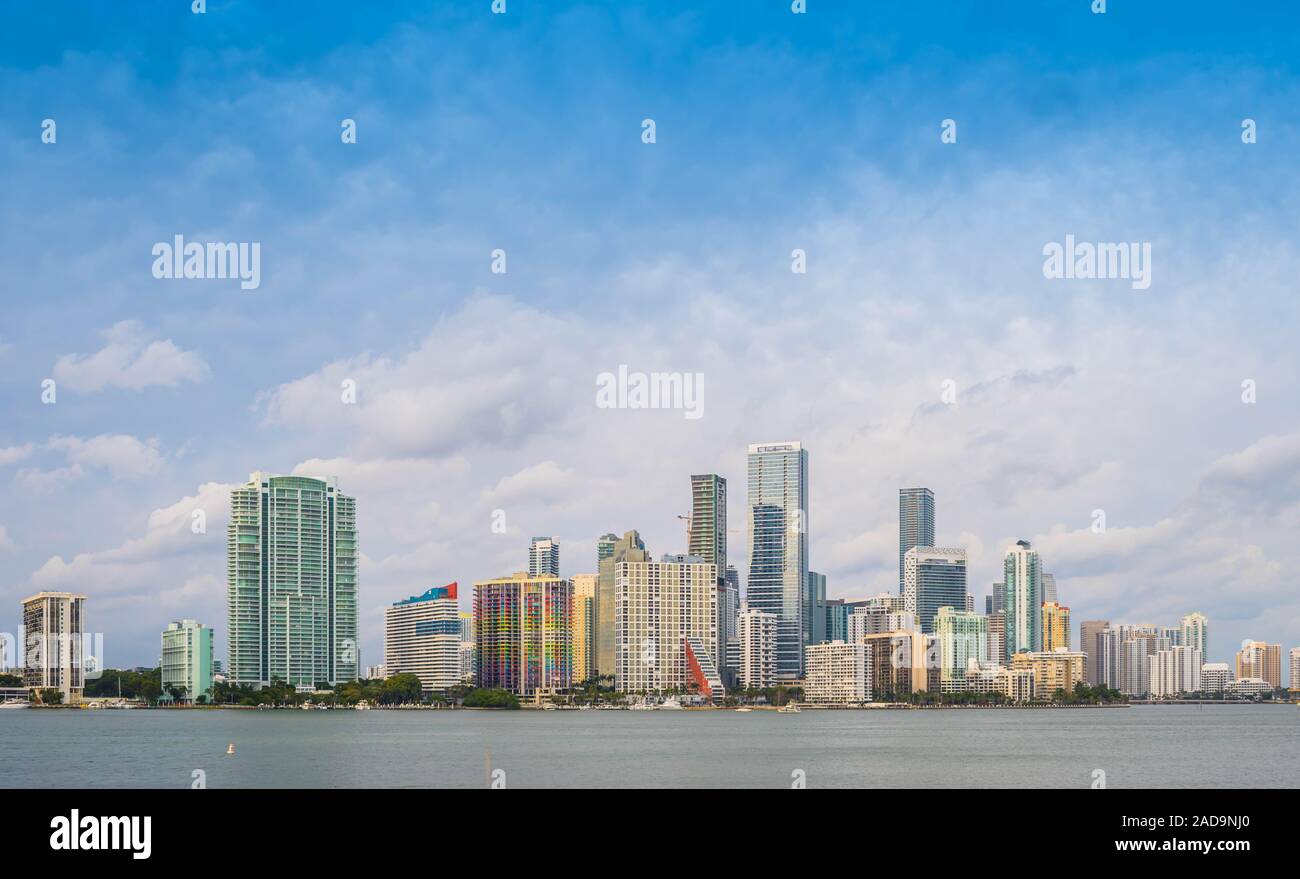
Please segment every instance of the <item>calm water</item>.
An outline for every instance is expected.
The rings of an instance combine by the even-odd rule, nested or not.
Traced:
[[[1108,787],[1300,787],[1300,712],[1293,706],[1134,707],[1125,709],[937,711],[806,711],[800,714],[714,712],[252,711],[0,711],[0,787],[189,787],[193,769],[205,769],[208,787],[486,787],[488,767],[504,770],[507,787],[695,786],[788,787],[793,770],[804,770],[809,787],[957,786],[962,787],[1088,787],[1093,769],[1104,769]],[[238,753],[224,754],[232,741]]]

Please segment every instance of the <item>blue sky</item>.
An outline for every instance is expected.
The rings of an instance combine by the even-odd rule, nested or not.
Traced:
[[[336,474],[361,510],[363,656],[378,661],[383,604],[454,579],[465,584],[518,567],[531,534],[557,534],[565,573],[591,571],[596,535],[638,527],[654,553],[679,551],[690,473],[717,470],[732,481],[732,558],[744,569],[744,448],[749,442],[800,438],[811,451],[811,557],[833,596],[863,597],[896,584],[896,488],[921,483],[937,492],[940,541],[969,548],[972,592],[982,601],[1008,542],[1034,539],[1076,618],[1169,624],[1196,608],[1211,616],[1212,659],[1226,659],[1246,636],[1300,645],[1300,604],[1290,574],[1300,562],[1300,391],[1295,350],[1297,9],[1281,2],[1229,17],[1220,3],[1111,3],[1097,16],[1086,1],[850,4],[811,0],[804,16],[783,2],[570,4],[511,1],[499,16],[483,1],[448,3],[210,2],[204,16],[186,4],[11,3],[0,12],[0,251],[5,318],[0,327],[0,620],[16,626],[18,599],[42,587],[84,590],[114,666],[153,662],[166,620],[193,615],[224,631],[224,492],[254,469]],[[595,375],[618,367],[705,373],[707,416],[595,409]],[[1151,241],[1154,284],[1142,292],[1124,282],[1045,280],[1041,247],[1070,233],[1089,241]],[[152,278],[150,247],[179,233],[193,240],[261,242],[262,286]],[[341,379],[358,381],[359,405],[340,409]],[[188,531],[193,508],[210,514],[208,535]],[[58,403],[41,405],[41,380],[58,379]],[[789,272],[791,249],[808,251],[808,274]],[[357,120],[357,144],[340,143],[341,119]],[[507,274],[489,272],[492,249],[508,251]],[[958,121],[958,143],[940,143],[942,119]],[[490,532],[492,509],[507,510],[508,534]],[[1258,143],[1241,143],[1241,119],[1257,120]],[[44,118],[57,120],[57,144],[40,142]],[[958,387],[956,406],[939,403],[943,380]],[[640,142],[645,117],[657,121],[657,143]],[[1090,531],[1092,510],[1107,511],[1107,533]],[[1257,403],[1240,401],[1245,379],[1257,382]]]

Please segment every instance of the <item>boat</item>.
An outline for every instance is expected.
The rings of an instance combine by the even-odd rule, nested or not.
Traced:
[[[357,703],[354,709],[360,711],[367,710],[371,710],[371,707],[367,700],[362,700]]]
[[[682,705],[677,697],[669,697],[658,707],[664,710],[684,710]]]
[[[227,749],[226,754],[232,756],[236,753],[234,744],[230,743]]]
[[[778,709],[778,713],[801,713],[801,710],[796,702],[790,702]]]
[[[629,706],[629,710],[654,710],[654,707],[643,701],[633,703]]]
[[[30,707],[30,702],[17,700],[0,702],[0,709],[25,709]]]
[[[754,709],[747,707],[741,707],[734,710],[740,713],[749,713]]]

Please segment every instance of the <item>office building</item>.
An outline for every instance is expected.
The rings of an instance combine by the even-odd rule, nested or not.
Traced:
[[[229,677],[233,683],[265,686],[275,679],[294,685],[334,684],[356,680],[359,666],[357,638],[357,528],[355,499],[340,493],[335,481],[253,472],[247,484],[231,491],[231,514],[227,532],[227,581]]]
[[[1010,665],[1010,657],[1019,652],[1040,652],[1042,648],[1041,615],[1041,571],[1038,553],[1032,549],[1028,541],[1020,540],[1005,553],[1004,564],[1007,664]]]
[[[869,701],[870,687],[866,657],[866,646],[861,643],[846,643],[842,641],[830,641],[807,646],[806,655],[806,666],[804,688],[804,698],[808,703],[851,705]]]
[[[902,594],[904,609],[916,616],[922,631],[928,634],[934,632],[934,617],[940,607],[947,606],[964,611],[967,605],[966,570],[966,549],[927,546],[912,547],[904,554],[904,582]]]
[[[23,628],[17,665],[23,669],[24,685],[29,688],[60,690],[64,704],[80,701],[83,693],[87,659],[83,645],[86,595],[64,592],[42,591],[21,601]]]
[[[534,537],[530,543],[529,552],[528,573],[531,578],[548,577],[559,577],[560,565],[559,553],[560,549],[558,540],[552,537]]]
[[[799,442],[751,444],[748,448],[748,500],[750,559],[746,597],[751,608],[773,614],[777,621],[776,671],[779,681],[795,681],[801,676],[803,667],[804,599],[808,581],[808,455]]]
[[[572,587],[568,580],[555,577],[529,577],[525,571],[509,576],[475,583],[474,606],[477,667],[476,680],[479,687],[506,689],[523,698],[552,693],[569,688],[572,678]]]
[[[804,646],[821,642],[825,638],[826,620],[826,576],[820,573],[808,571],[803,611],[804,627]]]
[[[907,551],[917,546],[928,547],[934,546],[935,536],[935,501],[933,492],[926,487],[899,489],[899,594],[904,592],[904,564]]]
[[[1085,654],[1085,678],[1089,685],[1096,686],[1105,682],[1102,677],[1100,659],[1102,651],[1102,646],[1099,639],[1106,630],[1110,628],[1110,623],[1106,620],[1082,621],[1080,625],[1080,651]]]
[[[414,674],[419,678],[423,692],[445,691],[462,683],[462,624],[458,601],[458,584],[454,582],[442,587],[431,588],[421,594],[399,601],[385,608],[385,669],[387,675]]]
[[[210,697],[214,679],[213,633],[211,629],[192,619],[185,619],[170,623],[161,636],[161,646],[160,681],[163,698],[170,700],[174,689],[181,694],[179,698],[185,701],[195,702],[201,697]]]
[[[1059,604],[1055,575],[1048,573],[1043,573],[1041,578],[1042,580],[1042,594],[1041,599],[1043,603],[1050,603]]]

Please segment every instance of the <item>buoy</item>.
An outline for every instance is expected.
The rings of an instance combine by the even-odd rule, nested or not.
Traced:
[[[228,755],[235,755],[235,747],[233,743],[229,743],[226,753]]]

